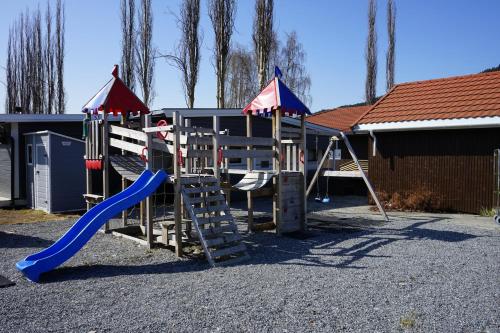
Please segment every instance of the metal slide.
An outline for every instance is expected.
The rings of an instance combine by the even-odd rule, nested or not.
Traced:
[[[86,213],[57,241],[49,247],[18,262],[16,266],[27,278],[34,282],[38,282],[40,275],[57,267],[66,261],[78,252],[90,239],[109,219],[118,214],[125,209],[138,203],[154,192],[167,178],[167,175],[162,169],[155,174],[146,169],[133,184],[123,191],[107,199],[95,206]]]

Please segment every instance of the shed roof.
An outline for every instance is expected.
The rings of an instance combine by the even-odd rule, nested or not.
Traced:
[[[367,105],[362,105],[360,106],[340,107],[332,109],[324,110],[315,113],[311,115],[306,118],[307,122],[340,130],[346,132],[351,130],[351,128],[360,117],[362,115],[371,107]]]
[[[39,131],[26,133],[22,134],[26,136],[33,135],[53,135],[58,136],[62,138],[75,141],[84,143],[86,141],[69,136],[65,135],[55,132],[47,130],[42,130],[44,131]]]
[[[357,125],[398,122],[441,120],[448,120],[480,118],[500,117],[500,72],[490,72],[478,74],[398,84],[363,115],[358,120]]]

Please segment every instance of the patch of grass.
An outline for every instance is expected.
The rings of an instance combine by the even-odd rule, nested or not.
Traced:
[[[483,207],[481,207],[480,212],[480,216],[487,217],[491,217],[495,216],[496,212],[495,209],[490,209]]]
[[[403,329],[410,329],[414,327],[415,327],[417,316],[414,312],[412,312],[407,315],[400,318],[400,327]]]
[[[65,220],[78,217],[78,215],[70,214],[49,214],[39,210],[27,209],[0,209],[0,225],[16,224],[23,223],[33,223]]]

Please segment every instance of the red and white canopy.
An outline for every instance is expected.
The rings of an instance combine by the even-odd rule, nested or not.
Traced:
[[[128,88],[118,76],[118,65],[115,66],[112,72],[113,78],[90,99],[82,109],[82,112],[87,113],[97,113],[99,110],[107,113],[111,113],[116,116],[119,112],[124,116],[128,111],[136,115],[137,113],[144,114],[149,113],[149,108]]]
[[[250,113],[254,115],[269,116],[276,110],[280,110],[282,114],[287,116],[311,114],[310,110],[302,102],[278,77],[275,77],[243,110],[244,115]]]

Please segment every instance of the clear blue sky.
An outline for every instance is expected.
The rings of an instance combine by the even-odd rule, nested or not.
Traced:
[[[397,5],[396,50],[396,82],[404,82],[475,73],[500,63],[500,18],[500,0],[395,0]],[[285,39],[285,33],[296,30],[307,54],[306,65],[312,80],[312,111],[363,101],[365,72],[364,52],[367,27],[367,0],[275,0],[275,25],[281,39]],[[112,66],[120,61],[120,38],[119,0],[66,0],[66,53],[65,80],[68,104],[67,113],[77,113],[85,102],[109,79]],[[213,41],[213,34],[207,12],[206,0],[202,0],[202,12],[201,25],[204,37],[202,49],[201,71],[196,92],[195,107],[215,107],[215,76],[211,61]],[[178,41],[179,33],[174,19],[169,11],[178,12],[179,0],[164,1],[153,0],[154,14],[154,43],[159,50],[165,52],[172,51]],[[185,107],[184,99],[177,70],[161,60],[156,65],[155,84],[156,96],[152,108],[173,107]],[[0,65],[5,66],[6,46],[9,25],[16,19],[19,12],[27,8],[45,7],[46,0],[3,1],[0,16]],[[385,88],[386,16],[386,0],[378,0],[377,32],[378,36],[378,71],[377,94],[384,94]],[[243,45],[251,46],[251,36],[254,0],[239,0],[233,41]],[[4,106],[5,86],[1,86],[0,97],[0,111]],[[2,66],[0,80],[4,81],[4,71]]]

